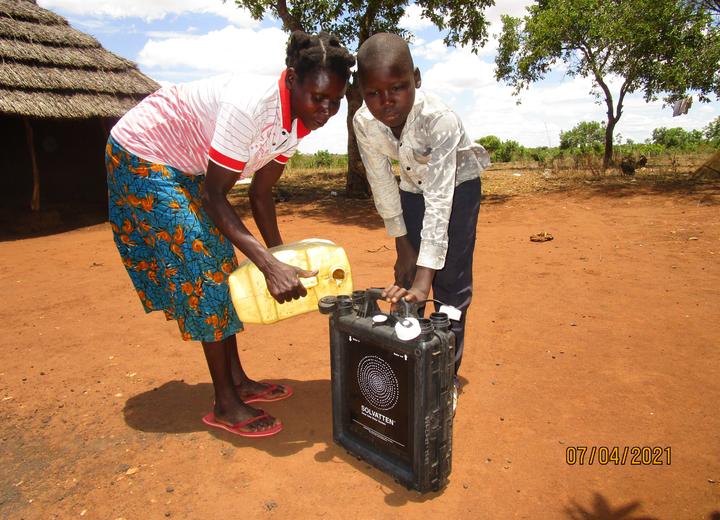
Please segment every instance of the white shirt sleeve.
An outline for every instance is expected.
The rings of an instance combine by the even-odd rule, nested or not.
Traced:
[[[457,149],[463,134],[459,119],[453,112],[447,111],[428,123],[428,130],[432,151],[423,188],[425,208],[417,265],[438,270],[444,268],[448,244],[448,229],[455,187],[457,164]]]
[[[373,145],[367,134],[367,129],[357,114],[353,120],[353,124],[360,154],[367,173],[367,179],[371,188],[375,205],[379,214],[383,218],[387,233],[392,237],[399,237],[407,234],[401,206],[398,184],[392,169],[390,158],[377,151],[377,147]]]
[[[251,116],[231,103],[222,103],[216,121],[215,129],[208,155],[210,160],[232,171],[242,172],[251,154],[250,146],[259,133]]]

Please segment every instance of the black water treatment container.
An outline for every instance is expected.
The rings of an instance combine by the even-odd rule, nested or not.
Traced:
[[[454,364],[454,337],[445,314],[434,312],[430,319],[417,318],[415,307],[404,301],[400,311],[389,314],[382,313],[377,304],[381,296],[381,288],[354,292],[352,296],[326,297],[319,302],[320,311],[330,316],[330,342],[334,441],[353,455],[368,462],[408,488],[421,492],[438,491],[446,485],[451,469],[452,439],[452,399]]]

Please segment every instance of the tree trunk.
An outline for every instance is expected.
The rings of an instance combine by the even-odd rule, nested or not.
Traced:
[[[39,211],[40,207],[40,177],[36,159],[34,142],[33,131],[29,119],[27,117],[23,118],[26,132],[26,138],[30,155],[33,181],[33,187],[31,201],[31,211]]]
[[[605,133],[605,147],[603,161],[602,172],[604,173],[607,169],[609,167],[613,165],[613,141],[614,127],[616,126],[617,120],[616,118],[609,118]]]
[[[370,188],[367,179],[365,169],[360,156],[358,147],[354,132],[353,123],[353,117],[356,112],[362,105],[362,98],[357,83],[356,75],[354,73],[353,82],[348,86],[346,97],[348,104],[347,126],[348,134],[348,168],[346,180],[346,196],[353,198],[368,198],[370,195]]]

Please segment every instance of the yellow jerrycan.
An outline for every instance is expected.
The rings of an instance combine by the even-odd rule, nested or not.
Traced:
[[[293,243],[285,244],[269,249],[273,256],[284,263],[312,271],[317,270],[317,275],[309,278],[299,278],[307,290],[307,295],[303,298],[280,304],[269,293],[264,276],[254,263],[249,260],[244,260],[228,279],[232,302],[241,321],[245,323],[260,323],[267,324],[318,309],[318,302],[322,297],[330,295],[351,295],[353,288],[350,266],[346,253],[343,248],[327,240],[312,238]]]

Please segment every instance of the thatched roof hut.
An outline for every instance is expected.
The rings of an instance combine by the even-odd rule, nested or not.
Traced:
[[[120,117],[144,97],[158,88],[158,84],[141,73],[135,64],[104,49],[96,39],[71,27],[63,17],[36,5],[35,0],[0,0],[0,121],[0,127],[20,122],[25,128],[26,139],[31,140],[31,167],[36,167],[42,158],[34,156],[41,132],[53,134],[56,142],[48,147],[58,151],[58,135],[69,130],[68,125],[74,122],[78,128],[90,127],[106,135],[110,120]],[[36,170],[33,203],[34,210],[39,206],[39,175]],[[64,128],[52,130],[53,121]],[[15,176],[25,173],[16,171]]]

